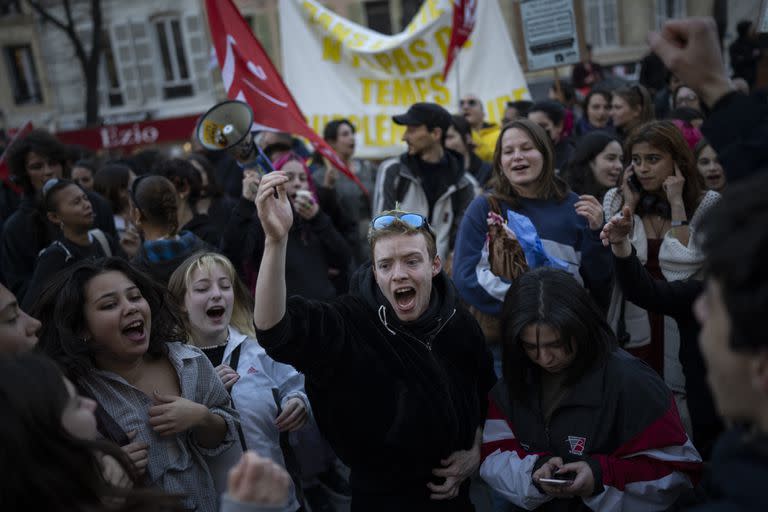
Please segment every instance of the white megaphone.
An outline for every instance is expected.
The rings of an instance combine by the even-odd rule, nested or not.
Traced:
[[[247,103],[236,100],[229,100],[217,104],[209,110],[200,118],[195,131],[197,138],[203,147],[209,150],[225,150],[241,164],[252,162],[261,152],[259,147],[255,143],[251,128],[253,124],[253,111]],[[270,160],[266,159],[267,165]]]

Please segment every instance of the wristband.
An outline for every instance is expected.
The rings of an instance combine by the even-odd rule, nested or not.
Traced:
[[[688,226],[688,224],[689,224],[687,220],[672,220],[671,222],[671,226],[672,228],[684,226]]]

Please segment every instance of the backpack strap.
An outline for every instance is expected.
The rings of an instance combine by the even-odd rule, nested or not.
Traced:
[[[289,432],[279,432],[279,443],[285,462],[286,468],[293,481],[297,500],[304,510],[305,499],[302,482],[302,475],[301,468],[294,450],[289,440]],[[282,411],[282,407],[278,388],[272,388],[273,397],[277,406],[278,416]]]
[[[238,366],[241,350],[243,343],[240,343],[233,351],[230,358],[230,362],[229,366],[236,371]],[[236,426],[239,439],[243,452],[247,451],[247,446],[244,434],[240,422],[236,422]],[[228,391],[230,395],[232,408],[236,409],[233,397],[232,396],[232,387]]]
[[[401,203],[408,189],[410,184],[408,179],[404,179],[399,174],[396,178],[395,191],[395,198],[397,203]]]
[[[96,228],[96,229],[89,230],[89,235],[91,235],[99,244],[107,257],[112,257],[112,251],[108,241],[104,232],[100,229]]]

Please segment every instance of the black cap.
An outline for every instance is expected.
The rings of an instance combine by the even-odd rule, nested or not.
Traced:
[[[393,121],[399,125],[411,126],[426,125],[429,130],[439,126],[445,134],[451,123],[451,114],[445,109],[436,103],[419,102],[412,105],[405,114],[397,115],[392,117]]]

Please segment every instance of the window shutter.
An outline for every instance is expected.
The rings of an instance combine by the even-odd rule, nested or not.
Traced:
[[[210,90],[212,85],[210,73],[208,69],[210,58],[210,49],[206,41],[200,17],[196,15],[192,15],[184,17],[184,22],[186,34],[186,39],[188,43],[188,54],[192,69],[197,92],[202,92]]]
[[[130,31],[135,52],[137,78],[137,84],[145,101],[149,102],[158,99],[159,93],[157,85],[158,81],[155,74],[154,55],[148,24],[143,22],[130,22]]]
[[[112,33],[113,49],[117,66],[119,71],[127,104],[134,104],[138,103],[140,98],[138,74],[136,59],[131,38],[131,30],[129,22],[121,23],[117,22],[112,25]]]

